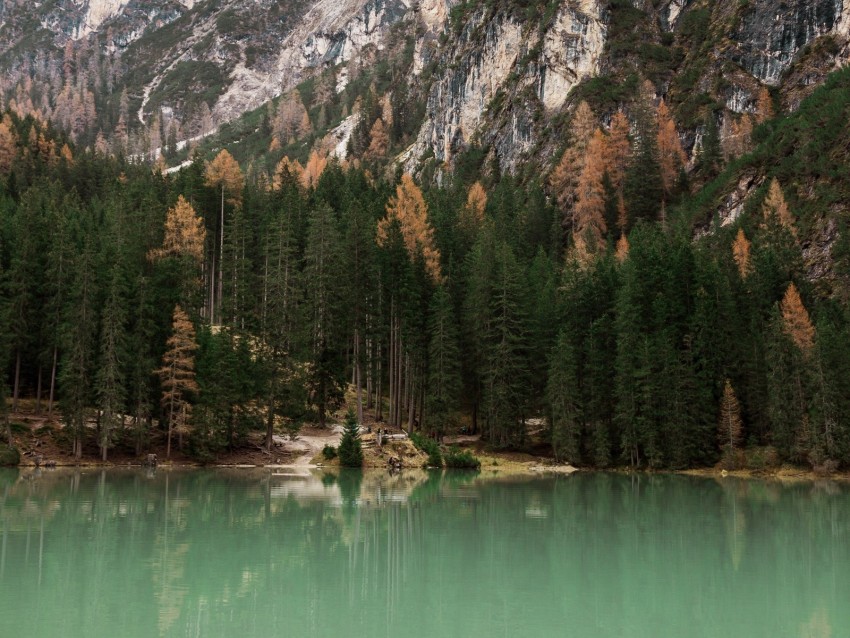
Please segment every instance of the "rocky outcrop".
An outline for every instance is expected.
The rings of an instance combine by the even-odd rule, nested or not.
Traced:
[[[571,90],[581,81],[597,74],[604,49],[606,30],[602,8],[596,0],[565,0],[550,25],[529,24],[521,18],[505,13],[489,14],[484,8],[471,16],[452,49],[444,54],[443,73],[430,89],[426,119],[414,144],[402,155],[401,160],[408,170],[413,170],[423,156],[433,154],[438,162],[451,162],[456,154],[476,141],[487,144],[496,154],[503,170],[514,172],[523,156],[538,142],[534,121],[535,110],[551,113],[563,107]]]
[[[773,85],[779,84],[783,74],[803,48],[820,36],[831,34],[846,38],[850,24],[850,8],[844,0],[787,0],[779,5],[774,0],[750,0],[743,12],[738,26],[732,37],[734,44],[729,57],[747,71],[762,82]]]

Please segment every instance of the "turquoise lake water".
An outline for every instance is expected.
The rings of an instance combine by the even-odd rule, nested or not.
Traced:
[[[850,486],[825,482],[793,484],[685,477],[582,474],[552,478],[485,479],[466,474],[404,474],[286,475],[287,471],[159,471],[0,471],[0,637],[270,637],[274,636],[487,637],[545,636],[665,638],[850,637]]]

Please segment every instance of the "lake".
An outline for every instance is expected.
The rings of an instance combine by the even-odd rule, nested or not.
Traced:
[[[463,473],[287,475],[287,470],[162,470],[0,471],[0,637],[227,637],[316,636],[437,637],[544,636],[670,638],[841,637],[850,634],[850,487],[830,482],[783,485],[772,482],[687,477],[582,473],[551,478],[485,478]]]

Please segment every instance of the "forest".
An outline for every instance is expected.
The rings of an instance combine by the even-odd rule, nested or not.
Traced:
[[[22,399],[34,400],[36,411],[63,422],[71,452],[80,459],[86,438],[94,436],[103,461],[116,445],[132,446],[141,455],[156,437],[204,462],[244,443],[251,433],[263,432],[269,448],[275,431],[295,431],[306,422],[324,425],[352,387],[356,414],[436,437],[467,428],[495,449],[522,450],[529,445],[529,421],[543,418],[554,457],[580,466],[666,468],[787,462],[836,469],[850,461],[850,315],[839,294],[823,294],[805,273],[799,217],[788,203],[787,186],[775,177],[763,181],[741,216],[695,225],[700,188],[736,158],[746,158],[769,131],[770,97],[766,95],[753,122],[747,115],[722,135],[709,123],[695,169],[691,171],[668,107],[648,89],[605,123],[583,102],[576,107],[566,134],[565,150],[551,174],[532,182],[500,174],[471,152],[457,159],[454,179],[423,183],[384,162],[386,143],[380,120],[363,130],[363,160],[340,161],[314,150],[305,164],[283,156],[272,174],[235,160],[226,149],[170,174],[160,166],[77,147],[35,117],[7,112],[0,123],[0,258],[2,266],[2,350],[7,437]]]

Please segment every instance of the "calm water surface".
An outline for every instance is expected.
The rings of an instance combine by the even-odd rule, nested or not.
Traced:
[[[666,638],[733,637],[850,637],[850,487],[808,483],[794,485],[681,477],[584,474],[548,479],[485,480],[462,474],[295,476],[245,471],[94,471],[0,472],[0,637],[122,637],[179,636],[218,637],[327,636],[436,637],[545,636]]]

